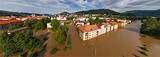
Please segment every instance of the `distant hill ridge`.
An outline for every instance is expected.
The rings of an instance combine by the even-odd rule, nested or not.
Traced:
[[[95,10],[82,11],[74,12],[77,14],[109,14],[116,15],[120,15],[121,13],[113,11],[114,10],[106,9],[93,9]]]
[[[121,15],[134,16],[160,16],[160,9],[158,10],[139,10],[127,11],[123,13],[121,13],[108,9],[93,9],[95,10],[81,11],[73,12],[76,14],[82,14],[80,15],[85,14],[104,14],[117,15]],[[9,15],[20,16],[24,16],[34,14],[32,13],[17,12],[14,12],[8,11],[0,10],[0,15],[6,16],[4,15],[11,16]],[[50,16],[50,14],[39,14],[33,13],[36,15],[45,15]],[[69,14],[71,13],[65,12],[60,13],[63,14]]]
[[[160,16],[160,9],[158,10],[136,10],[124,12],[126,13],[135,14],[133,15],[140,16]]]
[[[18,12],[7,11],[3,10],[0,10],[0,16],[12,16],[10,15],[17,16],[25,16],[34,14],[39,16],[44,15],[50,15],[48,14],[43,14],[31,13]]]

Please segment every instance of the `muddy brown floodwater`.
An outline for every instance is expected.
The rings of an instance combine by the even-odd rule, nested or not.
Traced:
[[[139,29],[141,25],[141,22],[139,21],[134,21],[133,23],[126,25],[126,27],[125,28],[121,28],[110,32],[105,34],[101,35],[100,36],[90,40],[86,41],[84,41],[79,37],[77,32],[73,25],[70,25],[69,28],[69,33],[70,33],[72,37],[71,36],[72,42],[72,49],[65,51],[63,51],[63,46],[59,46],[53,38],[54,34],[54,32],[49,33],[48,37],[50,38],[48,40],[44,42],[44,44],[48,44],[44,52],[40,53],[38,57],[132,57],[139,56],[144,57],[146,56],[137,51],[144,51],[150,57],[160,57],[160,40],[153,38],[155,37],[149,37],[151,36],[144,35],[139,33],[140,30]],[[50,52],[53,47],[55,47],[57,46],[61,49],[56,54],[52,55],[50,55]],[[146,45],[146,48],[150,51],[145,51],[139,48],[140,47],[144,46],[142,45]],[[40,33],[46,35],[47,32],[44,29],[44,31]],[[143,37],[141,36],[143,35]]]
[[[48,30],[47,29],[43,30],[39,30],[38,33],[39,34],[38,38],[43,42],[44,42],[44,45],[47,44],[47,46],[45,50],[38,55],[38,57],[136,57],[134,56],[146,57],[145,55],[137,51],[142,51],[149,55],[147,56],[150,57],[160,57],[160,40],[159,40],[154,37],[149,36],[145,35],[139,33],[140,30],[139,29],[141,25],[141,22],[139,21],[134,21],[133,23],[126,25],[126,27],[125,28],[121,28],[110,32],[105,34],[101,35],[100,36],[90,40],[86,41],[84,41],[79,37],[77,32],[73,25],[70,25],[69,28],[69,32],[72,36],[71,35],[72,43],[72,49],[65,51],[63,49],[64,46],[60,46],[54,39],[54,37],[55,33]],[[61,49],[55,54],[53,55],[50,55],[50,52],[53,47],[57,47]],[[145,51],[139,48],[140,47],[144,47],[145,44],[145,48],[146,48],[150,51]],[[45,41],[42,39],[46,37],[47,36],[50,38],[46,41]],[[3,55],[4,54],[0,53],[0,57],[3,57]],[[18,57],[16,56],[11,56],[14,57]]]

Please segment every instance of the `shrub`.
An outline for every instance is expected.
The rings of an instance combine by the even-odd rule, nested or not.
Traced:
[[[145,47],[138,47],[141,49],[145,51],[150,51]]]
[[[37,53],[35,52],[34,52],[27,57],[37,57]]]
[[[67,47],[70,48],[72,48],[71,36],[72,35],[68,35]]]
[[[140,53],[146,56],[148,56],[148,54],[143,51],[137,51]]]
[[[56,47],[54,48],[50,51],[50,54],[55,54],[59,49]]]

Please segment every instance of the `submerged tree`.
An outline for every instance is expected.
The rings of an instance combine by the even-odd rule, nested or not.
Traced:
[[[4,52],[5,56],[6,57],[7,57],[18,52],[23,52],[32,51],[36,48],[40,47],[41,45],[41,44],[40,40],[36,39],[34,39],[32,38],[33,34],[31,30],[24,30],[26,31],[22,31],[18,32],[15,34],[8,35],[6,31],[2,32],[0,35],[0,47],[1,45],[0,50],[2,52]]]
[[[45,22],[44,24],[40,19],[35,25],[34,23],[34,27],[36,30],[43,29],[44,29],[46,25],[45,26]]]
[[[57,30],[60,25],[60,22],[59,21],[54,19],[54,20],[51,21],[51,26],[53,27],[50,29],[54,31]]]
[[[56,33],[55,38],[56,41],[61,45],[65,44],[65,42],[67,37],[67,33],[68,29],[67,26],[60,26]]]
[[[29,20],[25,20],[23,26],[30,27],[32,27],[32,22]]]
[[[160,33],[160,21],[159,21],[154,18],[149,18],[146,20],[142,21],[143,25],[142,23],[140,30],[142,30],[140,32],[145,34],[157,36],[160,35],[159,31]]]

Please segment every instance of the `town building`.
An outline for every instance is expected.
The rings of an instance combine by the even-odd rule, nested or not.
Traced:
[[[113,29],[117,29],[118,27],[118,23],[114,21],[110,22],[113,27]]]
[[[90,25],[90,22],[86,21],[79,21],[75,23],[76,27],[78,25],[86,26]]]
[[[99,25],[95,25],[83,26],[82,25],[78,26],[78,28],[79,36],[84,40],[88,40],[103,34],[106,33],[106,26],[103,24],[97,24]]]
[[[107,23],[101,23],[106,26],[106,32],[110,32],[111,30],[111,24]]]
[[[4,29],[17,24],[22,24],[23,22],[24,21],[13,19],[9,19],[11,20],[1,20],[0,23],[0,30],[3,29]]]
[[[52,28],[51,23],[47,23],[47,28]]]
[[[18,24],[22,24],[24,22],[22,21],[29,20],[33,23],[35,23],[39,20],[46,18],[45,16],[36,16],[32,15],[34,16],[21,16],[17,18],[14,16],[0,16],[0,30],[3,29],[5,29],[11,26]]]

